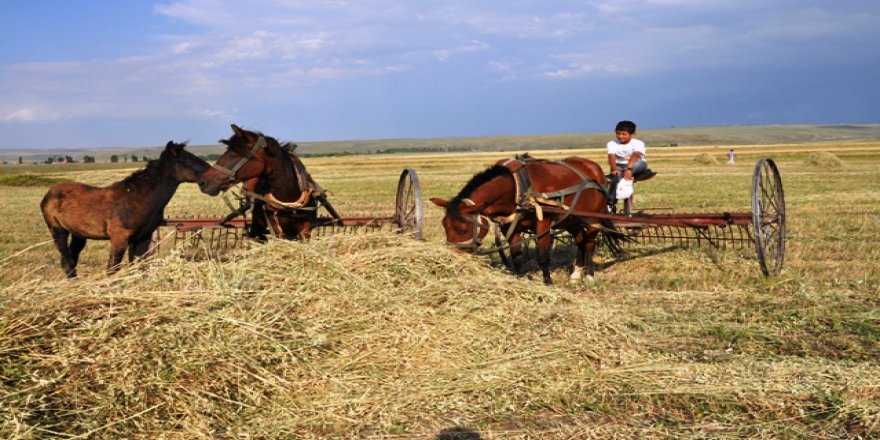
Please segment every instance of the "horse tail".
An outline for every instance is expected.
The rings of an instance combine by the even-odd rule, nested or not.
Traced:
[[[635,241],[632,238],[616,229],[614,223],[609,219],[599,219],[602,226],[601,231],[602,241],[606,247],[610,250],[615,257],[621,257],[625,252],[622,246],[623,243]]]

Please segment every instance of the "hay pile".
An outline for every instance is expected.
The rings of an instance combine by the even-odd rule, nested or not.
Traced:
[[[417,242],[394,235],[376,235],[318,238],[306,244],[274,241],[234,260],[193,262],[171,257],[152,262],[148,269],[135,267],[116,276],[55,283],[27,282],[4,290],[0,352],[4,353],[3,410],[8,417],[0,432],[9,436],[83,435],[98,438],[337,437],[439,432],[443,428],[580,404],[587,389],[602,386],[601,372],[627,359],[630,342],[613,310],[598,304],[584,306],[569,292],[515,279],[485,265],[485,259],[454,254],[439,243]]]
[[[871,361],[836,360],[822,355],[828,344],[800,332],[790,317],[842,304],[834,298],[807,298],[811,294],[765,295],[717,286],[705,291],[622,289],[601,278],[595,286],[547,287],[489,267],[486,259],[455,254],[439,242],[418,242],[389,234],[319,237],[307,243],[273,241],[226,260],[188,261],[171,255],[143,267],[128,267],[111,279],[99,274],[72,282],[23,281],[0,290],[0,432],[0,438],[88,438],[92,439],[339,438],[746,438],[874,438],[880,431],[880,371],[872,345],[851,345]],[[859,342],[847,332],[839,344]],[[830,331],[809,320],[807,327]]]
[[[805,165],[826,168],[837,168],[843,166],[843,162],[835,155],[831,153],[823,151],[818,152],[812,152],[805,161]]]
[[[701,153],[693,158],[693,161],[699,164],[706,165],[718,165],[719,161],[712,155],[708,153]]]

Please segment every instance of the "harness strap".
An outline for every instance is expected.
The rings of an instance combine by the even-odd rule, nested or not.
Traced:
[[[318,206],[305,206],[311,193],[311,191],[302,192],[303,195],[295,202],[285,202],[278,200],[275,196],[270,193],[265,196],[259,194],[242,188],[243,195],[246,197],[261,200],[277,210],[283,210],[287,209],[292,210],[300,210],[309,211],[316,210]]]
[[[254,146],[250,149],[250,156],[241,158],[231,169],[224,167],[216,163],[212,164],[212,168],[216,169],[228,176],[229,180],[235,180],[235,175],[240,168],[251,159],[252,155],[262,148],[266,147],[266,141],[264,136],[260,136]]]
[[[552,163],[560,164],[574,173],[581,179],[580,183],[557,191],[531,194],[533,190],[527,170],[527,161],[518,157],[505,160],[501,164],[511,170],[516,184],[516,204],[525,209],[533,209],[539,221],[543,221],[543,214],[542,205],[561,207],[568,210],[562,217],[553,222],[548,229],[525,240],[521,240],[515,245],[521,247],[530,241],[534,241],[551,232],[558,225],[570,216],[578,202],[583,190],[590,188],[598,190],[607,195],[607,189],[593,180],[589,179],[579,170],[564,161],[553,161]],[[475,249],[481,244],[473,239],[459,247],[472,247],[479,254],[489,254],[513,247],[509,241],[515,231],[517,223],[521,217],[522,210],[518,210],[511,215],[491,218],[495,232],[496,241],[502,244],[486,250]],[[565,206],[564,197],[571,194],[575,194],[570,206]],[[500,230],[501,224],[509,224],[507,233],[502,235]],[[478,232],[474,229],[475,238]]]

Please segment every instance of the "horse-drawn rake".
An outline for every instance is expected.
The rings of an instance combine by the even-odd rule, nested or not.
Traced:
[[[751,213],[674,213],[652,214],[641,212],[622,214],[569,211],[554,207],[543,207],[544,212],[570,215],[583,218],[607,219],[612,221],[616,229],[631,239],[624,246],[631,247],[649,244],[656,244],[680,247],[693,247],[706,246],[723,249],[742,249],[754,245],[761,272],[766,276],[778,274],[782,268],[784,259],[786,228],[784,193],[778,168],[772,159],[764,158],[756,163],[752,179],[751,198]]]
[[[234,212],[223,218],[166,218],[154,235],[154,247],[157,251],[167,247],[181,249],[188,255],[215,254],[239,248],[252,241],[247,233],[254,220],[252,208],[254,201],[254,194],[242,189],[240,192],[230,191],[241,206],[235,208],[227,198],[227,203]],[[393,214],[356,217],[344,217],[339,215],[324,195],[317,196],[318,205],[324,212],[312,223],[311,236],[317,236],[344,233],[350,234],[365,231],[386,230],[408,235],[419,240],[423,239],[424,229],[424,207],[417,173],[412,168],[405,168],[401,173],[398,181]],[[294,210],[300,208],[288,208]]]

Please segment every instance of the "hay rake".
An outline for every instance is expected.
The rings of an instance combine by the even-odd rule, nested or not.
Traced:
[[[776,275],[781,271],[784,260],[786,225],[784,195],[781,178],[777,167],[772,159],[764,158],[756,163],[752,180],[751,213],[684,213],[650,214],[642,212],[618,214],[571,211],[555,207],[543,207],[544,212],[570,215],[584,219],[610,219],[617,230],[627,235],[632,240],[624,246],[630,247],[650,244],[656,244],[680,247],[692,247],[705,246],[721,249],[738,249],[754,246],[761,271],[766,276]],[[559,237],[565,242],[571,237]]]
[[[417,172],[410,168],[405,168],[400,175],[396,192],[394,214],[382,216],[376,215],[357,217],[346,217],[340,216],[325,197],[319,198],[319,206],[328,213],[318,217],[312,228],[312,236],[323,236],[342,233],[354,234],[372,230],[387,230],[408,235],[420,240],[424,237],[424,206]],[[221,218],[166,218],[154,234],[153,245],[153,252],[158,252],[167,247],[181,249],[188,256],[213,255],[230,250],[240,248],[253,241],[245,234],[252,220],[246,210],[241,216]],[[240,202],[247,203],[247,199]]]

